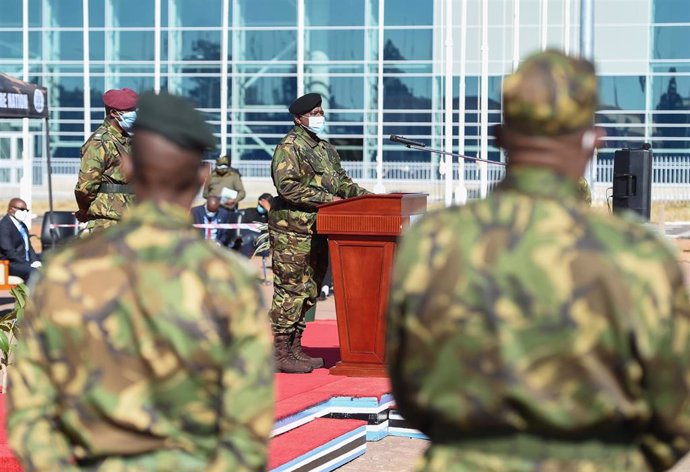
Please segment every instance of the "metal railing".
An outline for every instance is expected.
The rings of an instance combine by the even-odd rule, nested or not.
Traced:
[[[444,176],[440,174],[438,165],[430,162],[389,162],[383,163],[383,180],[388,191],[404,190],[425,192],[429,194],[430,199],[442,200],[444,193]],[[655,156],[653,161],[652,196],[653,201],[690,201],[690,156]],[[593,199],[604,201],[613,178],[613,159],[601,159],[597,161],[596,174],[597,180],[593,187]],[[271,179],[270,160],[242,161],[233,164],[247,181]],[[376,179],[376,162],[343,161],[342,166],[352,178],[365,184],[374,183]],[[470,198],[477,198],[479,189],[479,164],[467,161],[464,166],[465,183]],[[79,171],[79,160],[71,158],[53,158],[52,163],[53,175],[77,175]],[[34,184],[39,185],[45,181],[46,166],[44,159],[35,159],[34,164]],[[503,176],[504,170],[502,166],[488,165],[488,184],[491,189]],[[456,162],[453,166],[453,181],[457,182],[459,175],[459,167]]]

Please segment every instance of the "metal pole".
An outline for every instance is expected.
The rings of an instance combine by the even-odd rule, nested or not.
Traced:
[[[453,149],[453,53],[452,4],[453,0],[445,0],[445,86],[445,138],[444,142],[446,152],[452,153]],[[451,156],[446,156],[444,161],[445,169],[445,206],[451,206],[453,198],[453,160]]]
[[[542,51],[546,49],[547,45],[548,33],[548,0],[541,0],[540,5],[540,15],[541,19],[540,32],[541,33],[540,46]]]
[[[84,110],[84,124],[83,128],[84,132],[84,141],[88,138],[91,133],[91,99],[90,62],[90,49],[89,26],[89,0],[83,0],[82,4],[83,24],[83,88]]]
[[[459,154],[464,154],[465,150],[466,97],[466,68],[467,38],[467,6],[468,0],[462,0],[461,4],[460,45],[460,60],[459,83],[459,137],[458,148]],[[455,193],[455,203],[459,205],[464,205],[467,200],[467,190],[465,184],[465,170],[464,159],[458,158],[458,183]]]
[[[377,181],[373,191],[376,193],[385,193],[385,188],[383,182],[383,126],[384,122],[383,117],[384,82],[383,78],[384,66],[383,68],[384,56],[384,11],[385,0],[379,0],[378,11],[378,55],[377,62],[378,66],[377,75],[377,163],[376,167],[377,177]]]
[[[52,174],[52,169],[50,149],[49,121],[49,118],[48,116],[44,119],[45,133],[45,149],[48,180],[48,187],[49,209],[52,216],[53,210],[53,197]]]
[[[520,0],[514,0],[513,25],[513,48],[512,65],[513,71],[517,69],[519,65],[520,55]]]
[[[566,54],[570,54],[571,30],[571,0],[564,0],[564,51]]]
[[[482,26],[481,49],[481,114],[480,121],[481,125],[480,134],[480,153],[482,159],[488,160],[488,55],[489,51],[488,36],[488,6],[489,0],[482,0]],[[488,170],[486,162],[479,162],[478,166],[480,175],[480,197],[485,199],[488,189]]]
[[[22,140],[23,144],[22,159],[22,176],[20,180],[20,197],[26,202],[28,207],[32,207],[33,166],[32,158],[33,154],[32,143],[30,132],[28,117],[22,120]],[[22,7],[22,42],[23,46],[22,53],[22,58],[23,72],[22,77],[25,82],[28,82],[30,78],[29,69],[29,0],[23,0]]]

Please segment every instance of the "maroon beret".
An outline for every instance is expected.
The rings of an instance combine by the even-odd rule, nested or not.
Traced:
[[[129,110],[137,107],[138,99],[137,93],[127,87],[122,89],[111,89],[104,93],[102,97],[104,105],[109,108],[117,110]]]

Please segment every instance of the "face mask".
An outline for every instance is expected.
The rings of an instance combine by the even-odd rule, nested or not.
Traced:
[[[260,205],[257,205],[256,209],[259,214],[266,214],[266,210]]]
[[[217,212],[211,212],[207,211],[206,214],[207,217],[210,218],[214,218],[216,216]]]
[[[29,211],[27,210],[16,210],[14,214],[14,217],[18,220],[22,222],[24,222],[28,219],[29,215]]]
[[[137,111],[130,111],[128,112],[121,112],[118,121],[119,126],[123,129],[124,132],[131,136],[133,135],[133,126],[137,116]]]
[[[217,173],[222,175],[226,173],[228,168],[227,166],[217,166],[216,169]]]
[[[308,126],[305,127],[314,134],[318,134],[324,130],[325,124],[325,117],[321,116],[309,116],[308,119]]]

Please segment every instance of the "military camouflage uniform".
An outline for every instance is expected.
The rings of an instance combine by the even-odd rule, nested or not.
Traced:
[[[630,215],[625,218],[591,213],[582,200],[576,181],[545,165],[509,165],[505,179],[488,199],[426,215],[405,234],[397,254],[389,304],[387,355],[395,400],[403,416],[433,441],[416,470],[434,472],[639,472],[667,470],[690,449],[690,303],[675,254],[659,236]],[[593,67],[581,77],[569,67],[576,61],[542,53],[526,64],[537,69],[522,80],[523,65],[504,85],[504,108],[525,115],[517,126],[532,126],[541,121],[547,136],[587,129],[594,116],[596,92]],[[545,71],[563,83],[555,87],[557,98],[550,102],[550,86],[538,87]],[[587,100],[589,104],[573,104],[571,99]],[[578,83],[586,85],[590,92],[578,90]],[[521,142],[527,150],[534,142],[525,140]],[[578,119],[579,128],[567,130]]]
[[[224,187],[238,192],[234,205],[228,206],[221,201],[221,205],[231,210],[236,210],[240,201],[244,199],[246,194],[241,178],[240,172],[228,166],[227,173],[219,173],[217,168],[213,170],[204,187],[203,198],[210,196],[216,196],[220,197]],[[227,158],[222,157],[218,159],[217,165],[225,164],[229,165]]]
[[[592,202],[592,198],[591,191],[589,184],[585,178],[581,177],[578,181],[578,193],[581,199],[586,205],[591,206]]]
[[[337,152],[331,144],[323,140],[315,140],[300,126],[295,126],[283,139],[277,147],[272,160],[272,178],[279,195],[274,200],[269,216],[269,230],[274,278],[274,295],[270,314],[274,334],[287,334],[305,329],[304,315],[315,303],[321,281],[324,277],[328,264],[328,251],[325,237],[316,234],[316,207],[321,204],[331,202],[334,196],[348,198],[370,193],[351,181],[343,169]]]
[[[107,120],[94,132],[81,148],[81,160],[79,176],[75,189],[75,196],[80,212],[86,216],[88,222],[83,235],[87,235],[95,230],[103,229],[113,225],[120,219],[125,209],[133,203],[133,197],[129,191],[120,187],[127,184],[122,169],[122,156],[130,154],[130,139]]]
[[[27,471],[46,471],[264,471],[269,433],[272,427],[273,373],[270,330],[263,310],[257,275],[238,257],[201,239],[192,227],[188,211],[173,205],[147,202],[136,207],[118,225],[80,241],[52,256],[31,296],[10,378],[9,399],[9,442]]]

